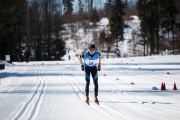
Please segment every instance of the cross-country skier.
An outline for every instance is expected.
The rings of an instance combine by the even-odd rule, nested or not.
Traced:
[[[94,99],[97,104],[99,104],[98,97],[97,99],[98,93],[98,72],[96,72],[101,70],[101,58],[102,56],[100,52],[96,51],[95,50],[95,45],[91,44],[93,45],[90,45],[88,50],[85,52],[83,52],[80,56],[80,60],[82,71],[85,71],[85,81],[86,79],[85,93],[86,95],[85,102],[89,104],[89,92],[90,78],[90,74],[91,74],[93,79],[94,85]]]

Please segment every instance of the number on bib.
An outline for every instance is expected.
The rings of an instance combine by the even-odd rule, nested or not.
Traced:
[[[93,65],[93,62],[89,62],[89,65]]]

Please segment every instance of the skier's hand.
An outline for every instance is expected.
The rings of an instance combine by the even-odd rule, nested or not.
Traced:
[[[81,68],[83,72],[84,70],[84,65],[81,65]]]
[[[101,64],[98,64],[98,71],[102,70],[101,69]]]

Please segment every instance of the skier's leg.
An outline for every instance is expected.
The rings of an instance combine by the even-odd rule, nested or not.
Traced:
[[[98,76],[97,67],[94,67],[91,72],[92,74],[94,85],[94,95],[97,96],[98,96]]]
[[[85,67],[85,77],[86,83],[85,90],[86,96],[89,96],[89,92],[90,78],[90,71],[88,67]]]
[[[94,69],[93,67],[92,74],[94,85],[94,100],[99,106],[99,101],[97,97],[98,95],[98,76],[97,67],[95,67]]]

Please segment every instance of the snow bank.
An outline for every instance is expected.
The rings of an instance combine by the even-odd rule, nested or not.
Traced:
[[[109,22],[108,18],[102,18],[98,24],[100,25],[104,25],[105,26],[109,24]]]
[[[180,63],[180,55],[172,55],[162,56],[158,55],[160,56],[149,56],[143,57],[145,56],[139,57],[129,57],[123,58],[107,59],[103,60],[104,63],[114,63],[112,62],[121,63]]]

